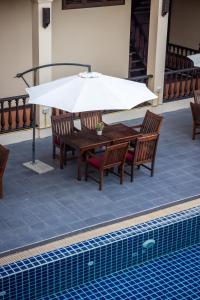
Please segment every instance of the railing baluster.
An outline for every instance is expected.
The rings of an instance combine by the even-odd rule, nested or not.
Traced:
[[[174,89],[173,98],[176,98],[177,96],[177,89],[178,79],[178,75],[176,72],[175,76],[174,85]]]
[[[183,74],[181,74],[183,73],[179,74],[180,78],[180,93],[179,97],[182,97],[183,95]]]
[[[8,130],[11,131],[12,129],[12,100],[8,100]]]
[[[195,80],[194,82],[195,74],[195,72],[193,71],[191,80],[190,89],[190,96],[193,96],[194,90],[194,84]]]
[[[168,84],[169,82],[168,91],[168,100],[170,100],[171,92],[171,74],[168,78]]]
[[[5,130],[5,124],[4,109],[4,102],[1,102],[1,132],[4,132]]]
[[[188,82],[189,74],[187,73],[185,77],[185,84],[184,93],[184,97],[188,96]]]
[[[15,99],[16,107],[16,121],[15,119],[16,123],[16,129],[19,129],[19,99]]]
[[[198,50],[186,47],[181,46],[174,44],[169,43],[167,46],[167,50],[172,53],[180,55],[186,56],[198,53],[200,52],[200,49]]]

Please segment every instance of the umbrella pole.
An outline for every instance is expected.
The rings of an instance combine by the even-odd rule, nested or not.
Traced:
[[[32,148],[32,164],[35,164],[35,141],[36,125],[36,106],[34,103],[33,108],[33,133]],[[34,70],[33,77],[33,83],[35,87],[37,83],[37,70]]]
[[[36,125],[36,106],[34,103],[33,108],[33,133],[32,148],[32,164],[35,164],[35,141]]]

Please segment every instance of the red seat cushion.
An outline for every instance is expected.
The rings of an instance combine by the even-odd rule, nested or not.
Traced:
[[[131,161],[132,161],[134,156],[134,152],[130,151],[128,151],[126,155],[126,160]]]
[[[94,168],[99,169],[100,169],[101,163],[104,158],[104,156],[102,155],[100,156],[98,156],[92,157],[88,159],[88,163],[94,167]]]

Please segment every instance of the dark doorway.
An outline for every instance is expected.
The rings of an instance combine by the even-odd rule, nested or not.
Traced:
[[[132,0],[131,19],[131,23],[130,44],[130,48],[129,71],[129,77],[134,77],[146,75],[147,62],[148,48],[149,23],[150,17],[150,12],[151,0]]]

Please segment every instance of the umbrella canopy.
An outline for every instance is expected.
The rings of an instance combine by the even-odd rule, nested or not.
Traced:
[[[200,53],[198,53],[196,54],[187,56],[189,59],[193,61],[194,65],[194,67],[200,67]]]
[[[157,98],[157,96],[148,89],[145,84],[109,76],[94,72],[89,73],[80,73],[80,74],[63,78],[33,87],[26,89],[30,97],[29,103],[53,107],[74,113],[76,112],[100,110],[111,110],[130,109],[143,102]]]

